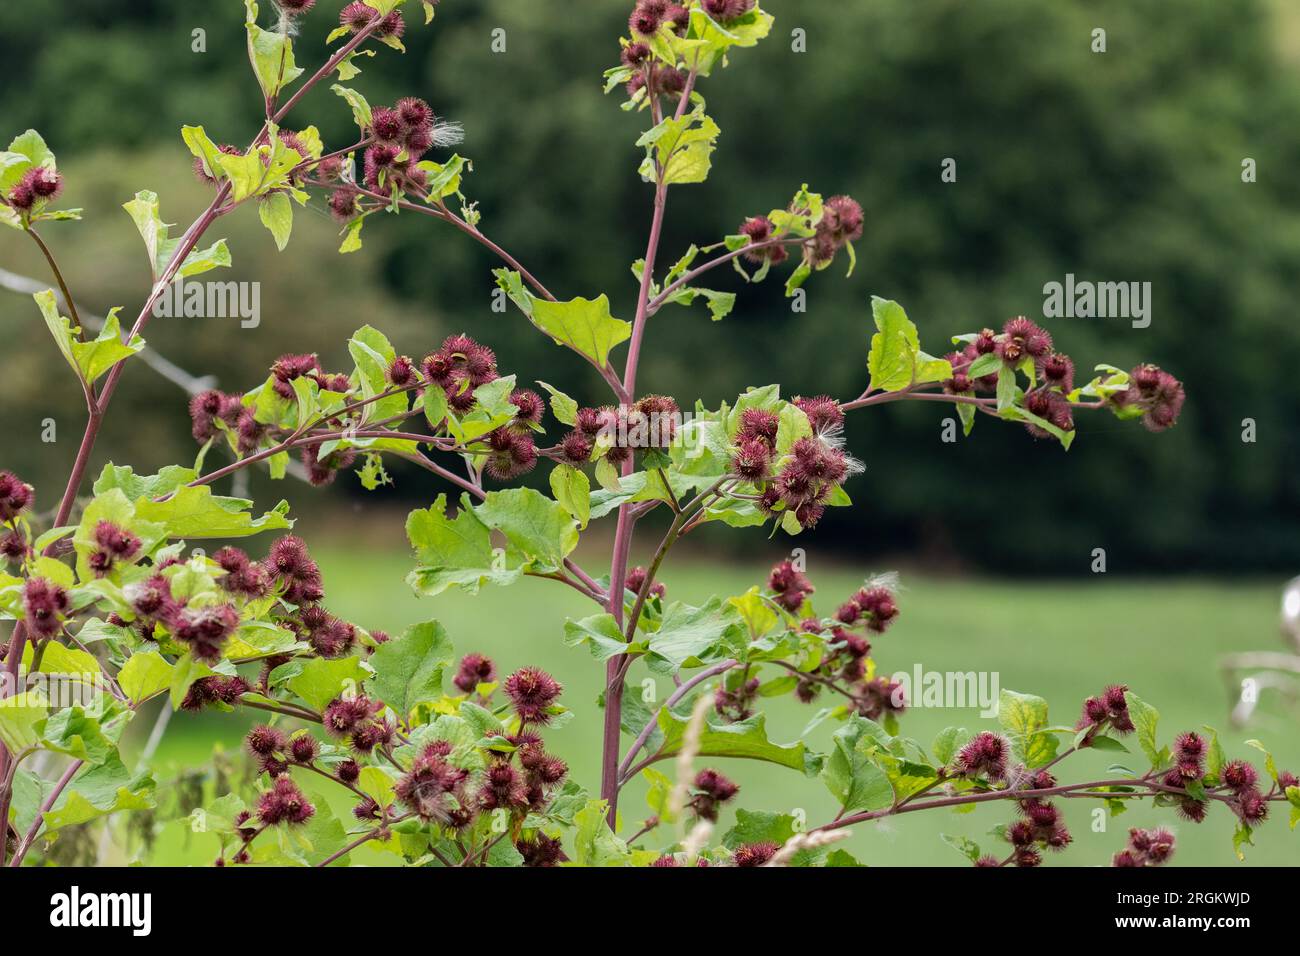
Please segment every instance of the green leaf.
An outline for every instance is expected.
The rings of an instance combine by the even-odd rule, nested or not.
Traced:
[[[1245,855],[1241,848],[1248,845],[1253,846],[1252,833],[1252,828],[1248,825],[1244,823],[1239,823],[1233,835],[1232,841],[1234,852],[1239,861],[1245,861]]]
[[[1017,391],[1017,379],[1015,371],[1011,366],[1004,364],[999,368],[997,382],[997,407],[1000,412],[1014,407]]]
[[[242,658],[253,658],[285,653],[305,647],[295,632],[271,621],[263,620],[245,621],[225,649],[225,655],[231,659]]]
[[[118,755],[114,754],[102,764],[88,769],[76,776],[51,809],[44,814],[45,832],[51,832],[67,826],[79,824],[119,811],[151,809],[154,805],[154,781],[147,771],[129,772]]]
[[[590,514],[590,481],[585,473],[572,465],[560,463],[551,472],[549,481],[554,497],[578,523],[579,529],[585,529],[588,523]]]
[[[674,304],[689,306],[698,298],[704,298],[707,304],[713,321],[720,321],[733,311],[736,300],[736,294],[731,292],[721,292],[709,289],[694,287],[686,287],[676,291],[668,301]]]
[[[119,362],[141,351],[146,344],[138,334],[128,343],[122,341],[117,307],[109,312],[99,333],[94,340],[82,342],[68,319],[59,313],[53,291],[46,290],[33,296],[52,335],[65,359],[84,383],[92,384]]]
[[[230,180],[232,187],[231,197],[234,202],[239,203],[258,193],[267,177],[267,165],[263,160],[266,147],[255,147],[242,154],[222,154],[217,157],[217,161],[225,174]]]
[[[1221,771],[1227,760],[1216,730],[1208,726],[1204,726],[1210,740],[1210,744],[1208,748],[1205,783],[1212,786],[1219,784]]]
[[[753,47],[770,33],[774,18],[756,4],[740,16],[729,20],[724,26],[711,18],[702,8],[692,8],[690,29],[686,38],[672,37],[670,41],[673,50],[689,67],[693,67],[703,76],[709,75],[709,71],[720,62],[725,65],[727,61],[726,53],[733,47],[744,48]]]
[[[406,719],[418,704],[441,699],[444,669],[453,662],[454,654],[452,643],[441,624],[434,620],[409,627],[400,638],[381,644],[368,659],[375,672],[370,685],[372,691],[402,718]]]
[[[254,0],[245,0],[248,56],[265,98],[274,99],[283,88],[302,74],[303,70],[296,66],[291,41],[287,34],[265,30],[257,25],[258,6]],[[377,0],[371,6],[375,6],[383,0]]]
[[[1245,744],[1263,753],[1265,757],[1265,770],[1275,783],[1278,781],[1279,774],[1275,761],[1272,755],[1263,743],[1256,739],[1247,739]]]
[[[351,107],[355,121],[360,128],[368,128],[372,122],[372,110],[365,97],[357,91],[338,84],[333,84],[330,89],[344,99]]]
[[[631,497],[632,492],[624,492],[620,475],[617,468],[606,458],[602,457],[596,464],[595,471],[595,476],[602,489],[614,496],[619,496],[617,501],[611,501],[609,506],[595,515],[601,517],[618,507],[621,503]]]
[[[940,838],[947,844],[957,850],[973,863],[981,858],[982,852],[978,844],[966,837],[947,834],[940,834]]]
[[[473,171],[472,163],[458,155],[454,154],[444,164],[426,160],[417,163],[417,168],[427,175],[427,189],[426,200],[431,203],[436,203],[443,198],[453,195],[459,195],[461,182],[464,173]]]
[[[578,404],[574,399],[545,382],[538,382],[551,396],[551,411],[555,418],[563,424],[571,426],[576,425],[576,416],[578,408]]]
[[[395,799],[393,778],[386,770],[378,766],[370,766],[362,769],[356,784],[360,791],[373,799],[382,807],[389,807]]]
[[[223,178],[225,174],[220,164],[219,158],[221,153],[217,145],[210,140],[202,126],[183,126],[182,131],[182,138],[190,151],[200,162],[204,171],[214,180]]]
[[[556,571],[562,567],[564,558],[576,547],[579,535],[576,523],[565,507],[531,488],[515,488],[502,491],[489,492],[483,502],[474,509],[480,521],[489,528],[502,532],[514,549],[527,558],[533,570]]]
[[[647,664],[652,670],[673,674],[683,667],[694,667],[736,651],[743,645],[747,632],[737,610],[729,604],[724,607],[719,597],[713,595],[704,606],[693,607],[677,601],[666,608],[659,626],[648,638]]]
[[[807,261],[801,261],[791,273],[787,280],[785,288],[785,294],[787,298],[793,296],[796,290],[798,290],[812,273],[812,269]]]
[[[565,624],[565,644],[573,648],[587,643],[596,661],[604,661],[628,651],[632,646],[625,641],[621,629],[610,613],[603,613],[590,616],[578,621],[568,620]]]
[[[16,769],[13,780],[12,801],[10,807],[10,824],[16,833],[23,834],[35,823],[40,813],[40,808],[53,787],[54,782],[40,777],[20,767]]]
[[[647,782],[647,805],[654,816],[659,818],[661,823],[674,823],[678,818],[670,799],[675,788],[673,781],[664,774],[650,767],[645,767],[640,774]]]
[[[164,524],[168,537],[192,539],[243,537],[266,531],[288,529],[294,524],[287,516],[288,504],[282,501],[273,509],[256,518],[247,510],[253,502],[243,499],[215,496],[209,486],[183,487],[165,501],[153,501],[144,497],[135,503],[135,514],[141,520]]]
[[[359,658],[353,657],[334,659],[313,658],[302,664],[300,672],[287,681],[288,688],[317,712],[322,712],[329,703],[340,696],[358,694],[367,674]]]
[[[874,743],[878,741],[876,724],[855,714],[832,735],[833,748],[826,760],[821,772],[821,778],[846,813],[886,808],[894,802],[895,795],[887,773],[873,759]]]
[[[48,718],[42,732],[42,745],[45,749],[66,755],[94,766],[102,764],[117,753],[117,740],[132,712],[126,711],[124,720],[120,712],[112,715],[116,720],[107,729],[99,719],[87,715],[81,706],[73,706],[57,711]]]
[[[520,290],[528,305],[524,312],[535,325],[559,344],[566,345],[589,359],[599,367],[607,367],[610,350],[631,336],[631,323],[611,317],[608,297],[603,294],[593,300],[578,297],[566,302],[554,302],[533,297],[524,290]],[[499,284],[506,288],[505,270],[497,270]],[[517,278],[517,273],[507,273]]]
[[[990,352],[978,356],[970,365],[965,372],[970,379],[977,379],[996,372],[1001,369],[1004,363],[999,355],[994,352]]]
[[[389,390],[387,371],[396,356],[395,350],[386,336],[377,329],[367,325],[357,330],[349,340],[348,345],[349,352],[356,365],[356,377],[360,382],[363,399],[371,399]],[[373,421],[382,421],[407,412],[409,408],[409,400],[406,393],[397,393],[371,403],[362,413],[365,419]],[[426,393],[441,397],[445,410],[445,394],[441,388],[426,389]],[[432,404],[435,399],[425,399]]]
[[[1002,417],[1031,423],[1056,438],[1065,450],[1069,449],[1073,442],[1076,432],[1073,428],[1067,431],[1047,420],[1034,414],[1021,405],[1012,404],[1001,411]],[[1013,392],[1019,391],[1013,387]]]
[[[453,518],[447,518],[447,495],[440,495],[428,509],[417,509],[408,516],[405,532],[420,564],[406,579],[418,593],[434,596],[453,586],[474,594],[484,584],[509,585],[522,576],[522,568],[508,566],[506,552],[493,549],[491,542],[491,531],[462,497],[460,512]]]
[[[624,842],[611,831],[606,821],[607,805],[605,801],[592,799],[574,817],[575,830],[574,835],[575,865],[585,867],[617,867],[633,865],[632,853]]]
[[[769,762],[805,773],[816,773],[820,768],[820,761],[808,752],[802,740],[784,745],[774,743],[767,738],[765,715],[760,713],[739,722],[728,723],[711,713],[706,715],[700,741],[699,755],[705,757],[731,757]],[[674,756],[681,750],[688,722],[666,709],[659,716],[659,726],[664,735],[664,743],[655,754],[658,759]]]
[[[736,810],[736,823],[722,838],[723,847],[733,851],[743,845],[767,841],[782,846],[803,829],[796,825],[796,818],[791,814],[766,811],[753,811],[741,808]],[[823,860],[829,865],[828,855],[830,848],[825,846],[817,848],[797,850],[787,865],[793,867],[823,866]],[[854,866],[858,864],[849,857],[850,862],[837,864]]]
[[[123,692],[132,703],[138,704],[171,686],[173,666],[155,651],[142,651],[134,654],[122,668],[118,675],[118,682]]]
[[[39,132],[34,129],[28,129],[14,138],[5,153],[0,154],[0,189],[6,191],[16,184],[26,171],[35,166],[56,167],[55,157]]]
[[[234,675],[234,667],[227,661],[220,662],[217,666],[220,671],[194,659],[191,652],[187,651],[178,658],[173,666],[169,694],[173,709],[179,709],[191,686],[200,679],[223,673],[227,676]],[[179,590],[173,583],[173,594]],[[175,582],[177,578],[173,577],[171,581]]]
[[[967,728],[947,727],[937,735],[932,745],[931,750],[940,766],[947,766],[956,754],[972,737],[972,733]]]
[[[196,479],[199,475],[195,469],[174,465],[165,466],[155,475],[137,476],[131,466],[117,466],[110,462],[104,467],[92,488],[95,495],[101,495],[115,488],[120,489],[130,502],[142,498],[154,498],[161,497]]]
[[[36,670],[40,673],[65,675],[71,677],[88,686],[100,687],[103,673],[98,661],[93,654],[54,642],[49,642]],[[30,667],[32,655],[32,645],[28,644],[24,651],[24,666]]]
[[[734,826],[723,835],[722,846],[733,851],[743,845],[761,842],[769,842],[783,845],[793,837],[796,832],[794,815],[764,811],[754,811],[738,807],[736,814],[736,821]]]
[[[934,358],[920,351],[918,334],[915,326],[898,303],[873,296],[872,303],[873,317],[878,331],[873,335],[868,360],[868,368],[870,376],[869,390],[899,391],[917,383],[941,380],[951,376],[951,367],[946,361]]]
[[[678,184],[701,183],[707,179],[711,166],[711,159],[720,130],[716,122],[698,108],[691,113],[680,118],[668,117],[642,135],[635,145],[646,148],[647,155],[640,168],[641,177],[650,183],[662,175],[663,184]]]
[[[343,231],[344,237],[338,251],[343,254],[354,252],[362,248],[361,233],[365,218],[365,214],[354,219],[347,224]]]
[[[1048,706],[1045,700],[1037,696],[1027,695],[1004,689],[1000,693],[998,718],[1001,725],[1011,739],[1014,755],[1031,769],[1044,765],[1056,755],[1058,744],[1055,734],[1048,732]]]
[[[421,404],[426,418],[431,428],[439,428],[447,418],[448,405],[445,391],[441,388],[425,388]]]
[[[35,726],[47,717],[48,709],[45,697],[35,689],[0,699],[0,740],[12,755],[35,747],[41,738]]]
[[[1165,763],[1165,756],[1156,741],[1156,733],[1159,716],[1158,711],[1131,692],[1126,692],[1125,697],[1130,718],[1135,727],[1140,747],[1156,769]]]
[[[153,279],[158,280],[165,272],[182,240],[169,238],[169,226],[160,219],[158,195],[152,191],[142,190],[122,206],[131,217],[145,243]],[[223,238],[206,249],[190,251],[174,274],[178,278],[193,276],[220,267],[230,267],[231,261],[226,242]],[[219,154],[223,169],[228,169],[226,161],[239,158]],[[254,158],[258,165],[257,173],[260,180],[262,173],[261,162]]]
[[[277,191],[272,193],[259,202],[258,208],[260,220],[272,234],[278,250],[282,251],[288,245],[293,223],[293,212],[290,200],[286,193]]]

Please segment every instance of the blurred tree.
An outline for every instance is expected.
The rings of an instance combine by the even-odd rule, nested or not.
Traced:
[[[783,204],[800,183],[860,198],[869,215],[853,280],[811,282],[807,314],[792,314],[776,282],[745,290],[729,322],[746,326],[741,340],[698,311],[667,310],[654,319],[643,387],[716,403],[749,385],[782,379],[797,391],[855,397],[864,382],[870,293],[902,301],[934,352],[953,334],[1042,311],[1043,284],[1065,278],[1152,282],[1153,324],[1140,330],[1119,319],[1060,319],[1049,323],[1061,347],[1081,362],[1155,360],[1184,379],[1190,397],[1180,427],[1152,441],[1117,423],[1089,420],[1072,452],[985,419],[969,441],[941,442],[942,411],[926,407],[878,409],[850,419],[851,448],[869,467],[849,488],[867,507],[828,519],[818,539],[880,557],[919,549],[928,560],[996,568],[1034,552],[1039,569],[1083,572],[1094,547],[1107,548],[1110,568],[1293,568],[1300,560],[1300,390],[1290,372],[1300,348],[1291,305],[1300,262],[1299,184],[1287,173],[1300,157],[1296,73],[1289,56],[1300,15],[1264,0],[1186,2],[885,0],[869,4],[770,2],[780,32],[805,31],[806,53],[778,40],[742,54],[759,62],[717,75],[703,89],[724,130],[710,182],[671,199],[665,256],[732,231],[743,217]],[[636,122],[599,90],[630,2],[605,0],[562,13],[548,3],[446,0],[431,30],[410,24],[407,54],[364,63],[355,84],[375,103],[413,92],[467,128],[464,152],[476,162],[465,189],[484,214],[484,228],[564,296],[609,291],[617,315],[635,292],[628,265],[642,253],[651,191],[637,179]],[[243,59],[239,4],[231,0],[140,1],[124,11],[86,0],[57,0],[58,16],[19,4],[0,43],[13,82],[0,89],[0,110],[12,132],[39,127],[70,171],[70,196],[91,221],[50,230],[75,288],[95,308],[139,302],[147,277],[130,223],[115,207],[140,187],[159,191],[167,220],[186,222],[203,200],[175,131],[197,121],[222,141],[245,142],[257,128],[256,90]],[[360,255],[335,260],[333,224],[323,215],[300,218],[294,244],[280,257],[251,215],[226,224],[239,278],[262,280],[262,328],[159,321],[148,338],[181,361],[217,371],[226,387],[252,383],[280,350],[306,345],[338,360],[346,333],[366,320],[383,325],[414,355],[461,327],[490,342],[521,379],[580,374],[578,361],[533,333],[517,315],[490,312],[492,260],[480,249],[418,216],[376,222]],[[66,456],[31,446],[47,409],[20,397],[22,386],[58,372],[29,303],[0,297],[7,335],[0,371],[11,466],[56,481]],[[147,467],[191,455],[181,402],[137,371],[125,379],[137,415],[112,427],[102,446]],[[340,146],[350,130],[347,109],[326,90],[313,94],[294,115]],[[299,62],[318,62],[336,3],[321,0],[299,40]],[[34,252],[0,235],[0,265],[41,276]],[[61,428],[80,430],[75,393],[57,408]],[[1244,158],[1258,162],[1258,183],[1241,182]],[[1244,418],[1257,422],[1258,442],[1241,442]],[[491,29],[506,30],[506,52],[492,52]],[[206,53],[191,52],[193,30],[206,30]],[[944,159],[956,160],[957,182],[940,180]],[[1106,29],[1107,52],[1091,51],[1095,28]]]

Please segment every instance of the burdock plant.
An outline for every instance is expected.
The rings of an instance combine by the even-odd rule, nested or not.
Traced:
[[[897,301],[872,299],[873,336],[861,344],[868,375],[857,397],[784,397],[778,384],[750,388],[719,408],[650,391],[637,376],[654,318],[667,307],[705,308],[718,321],[736,309],[737,294],[700,284],[722,266],[750,285],[783,270],[787,295],[832,265],[853,272],[854,244],[873,224],[857,200],[801,186],[775,208],[736,210],[736,231],[681,251],[664,267],[660,248],[668,197],[706,182],[720,131],[701,91],[708,78],[768,36],[774,19],[753,0],[640,0],[604,85],[645,123],[639,171],[653,208],[631,321],[613,316],[606,295],[560,298],[484,232],[479,206],[465,197],[472,164],[449,151],[462,132],[416,95],[375,107],[353,86],[359,57],[400,52],[413,2],[368,0],[331,12],[311,0],[282,0],[270,18],[246,0],[248,47],[265,123],[247,148],[220,144],[199,124],[180,133],[212,201],[188,229],[172,237],[155,194],[142,190],[124,206],[144,239],[154,284],[125,329],[115,309],[91,339],[42,231],[78,213],[55,206],[67,184],[41,135],[25,131],[0,156],[0,219],[39,246],[59,287],[35,295],[36,304],[87,403],[86,431],[52,520],[36,527],[33,489],[12,473],[0,472],[0,615],[11,621],[0,715],[0,859],[15,867],[62,828],[154,805],[152,776],[129,770],[116,749],[124,727],[145,703],[164,696],[179,710],[254,710],[263,721],[246,740],[261,792],[221,796],[205,810],[224,847],[218,863],[342,863],[363,843],[426,866],[853,864],[833,842],[849,825],[898,814],[996,801],[1012,818],[989,846],[961,845],[976,866],[1035,865],[1072,842],[1054,797],[1091,798],[1119,813],[1130,800],[1148,800],[1198,822],[1212,809],[1237,816],[1239,846],[1279,803],[1300,804],[1294,775],[1226,758],[1214,734],[1189,733],[1162,745],[1155,709],[1121,684],[1085,701],[1077,728],[1051,724],[1044,699],[1004,690],[997,730],[946,729],[929,747],[902,735],[908,700],[877,668],[875,643],[888,647],[901,611],[892,577],[875,577],[815,608],[815,586],[795,560],[781,562],[750,590],[695,605],[672,599],[659,578],[670,550],[705,523],[752,535],[801,535],[851,505],[848,487],[861,468],[843,449],[853,415],[898,400],[954,406],[968,434],[979,417],[1021,424],[1034,438],[1071,446],[1075,414],[1104,411],[1163,431],[1179,418],[1184,386],[1157,366],[1101,367],[1085,383],[1048,331],[1023,316],[957,337],[943,359],[922,351],[918,329]],[[503,372],[484,328],[452,335],[405,356],[369,324],[347,340],[348,366],[328,368],[313,353],[272,357],[243,393],[204,392],[188,408],[198,459],[146,476],[112,463],[88,483],[87,469],[114,393],[168,284],[230,264],[226,241],[205,238],[224,216],[257,213],[281,249],[290,241],[295,208],[316,195],[341,224],[340,253],[354,252],[383,215],[412,214],[448,225],[501,259],[495,280],[527,322],[586,360],[608,389],[607,402],[583,407],[557,386]],[[554,632],[604,671],[600,779],[576,780],[553,748],[573,715],[559,682],[542,669],[455,653],[445,629],[432,619],[391,638],[329,611],[325,582],[284,501],[264,513],[213,490],[220,480],[256,464],[281,479],[295,454],[318,485],[351,471],[367,489],[387,482],[386,457],[413,463],[446,487],[405,522],[414,561],[407,585],[423,596],[511,586],[525,576],[552,580],[592,602],[589,616],[554,624]],[[743,762],[768,761],[830,790],[841,811],[800,833],[791,814],[746,814],[743,831],[714,834],[720,809],[746,799]],[[769,737],[763,702],[782,694],[822,704],[821,719],[837,722],[829,752]],[[304,93],[327,82],[357,123],[355,141],[331,146],[296,114]],[[1147,767],[1071,784],[1056,777],[1074,752],[1136,748]],[[1163,864],[1174,848],[1168,832],[1134,830],[1114,861],[1125,866]],[[614,525],[608,566],[588,572],[574,557],[580,535],[601,521]],[[635,829],[617,814],[620,792],[637,777],[648,783],[652,815]],[[292,36],[320,29],[335,51],[312,73],[296,64]],[[351,796],[355,810],[341,818],[300,789],[313,776]],[[671,695],[649,707],[624,698],[628,680],[671,681]],[[64,677],[101,688],[95,709],[50,693]],[[57,779],[39,780],[28,758],[47,750],[68,761]],[[270,546],[194,550],[193,543],[269,536]],[[653,512],[668,520],[661,540],[640,541],[636,531]],[[549,495],[517,480],[544,468]]]

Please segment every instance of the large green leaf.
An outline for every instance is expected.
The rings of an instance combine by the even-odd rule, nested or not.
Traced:
[[[534,324],[559,344],[566,345],[588,358],[599,367],[606,367],[611,348],[631,337],[631,323],[612,317],[607,296],[603,294],[593,300],[578,297],[565,302],[553,302],[533,296],[523,287],[519,274],[505,269],[494,270],[499,285]]]
[[[132,703],[138,704],[171,686],[173,666],[155,651],[139,651],[131,656],[118,674],[118,682],[123,692]]]
[[[783,745],[774,743],[768,739],[764,715],[760,713],[739,722],[727,723],[715,714],[706,715],[700,738],[699,755],[707,757],[729,757],[765,761],[807,773],[816,773],[820,768],[819,755],[810,754],[802,741]],[[659,716],[659,726],[664,735],[664,743],[655,754],[659,758],[674,756],[681,750],[688,722],[666,709]]]
[[[1027,695],[1004,689],[1000,692],[998,720],[1011,740],[1014,754],[1030,769],[1044,765],[1056,755],[1058,743],[1056,735],[1048,731],[1048,705],[1044,699],[1033,695]]]
[[[147,771],[132,773],[125,767],[118,755],[114,754],[103,763],[79,774],[44,816],[46,832],[81,823],[118,811],[148,809],[154,806],[154,781]]]
[[[331,701],[341,696],[359,693],[363,681],[369,676],[358,657],[345,657],[336,659],[314,658],[300,665],[295,662],[288,666],[301,667],[300,671],[288,681],[288,687],[314,710],[321,713]]]
[[[51,715],[47,720],[42,731],[42,747],[83,761],[92,766],[103,764],[117,754],[117,743],[124,727],[134,712],[122,709],[119,705],[108,709],[102,718],[88,715],[81,706],[66,707]]]
[[[443,671],[454,659],[454,648],[442,625],[434,620],[409,627],[401,637],[380,645],[370,657],[370,663],[375,672],[370,684],[371,690],[404,720],[418,704],[439,699],[442,695]]]
[[[12,755],[35,747],[41,738],[36,726],[48,716],[48,706],[44,695],[33,689],[25,692],[0,699],[0,740]]]
[[[868,368],[870,376],[869,390],[880,389],[887,392],[899,391],[914,384],[938,381],[951,377],[951,365],[945,360],[933,358],[920,350],[917,329],[897,302],[873,296],[872,303],[873,317],[878,331],[873,335],[868,361]]]
[[[874,753],[880,741],[878,725],[855,714],[832,735],[833,746],[821,771],[822,780],[846,813],[882,809],[891,805],[896,797],[887,772],[874,761]]]
[[[585,867],[624,867],[633,865],[633,855],[625,843],[611,831],[606,820],[607,805],[605,801],[592,799],[575,816],[574,851],[574,864]]]
[[[131,466],[117,466],[110,462],[104,467],[92,488],[95,495],[101,495],[115,488],[120,489],[129,501],[134,501],[140,498],[154,498],[161,497],[196,479],[199,475],[194,469],[176,465],[165,466],[155,475],[136,475]]]
[[[446,517],[447,500],[445,494],[439,496],[429,508],[412,511],[407,520],[405,532],[420,564],[406,579],[418,593],[431,596],[439,594],[451,587],[458,587],[472,594],[477,592],[483,584],[509,585],[524,573],[519,567],[508,567],[505,551],[494,550],[491,543],[491,529],[480,520],[466,498],[462,498],[460,512],[453,518]]]
[[[181,240],[169,238],[169,226],[160,219],[158,195],[151,191],[143,190],[136,193],[135,197],[122,206],[129,213],[145,243],[153,278],[157,279],[164,274]],[[217,267],[230,267],[231,259],[226,242],[223,238],[204,250],[191,250],[176,272],[176,277],[186,277],[203,273]],[[222,160],[232,158],[221,155]]]
[[[287,516],[288,503],[283,501],[270,511],[255,519],[249,510],[253,502],[245,499],[215,496],[207,484],[195,487],[182,487],[166,500],[161,502],[143,498],[136,502],[136,515],[139,519],[164,524],[168,537],[193,539],[244,537],[266,531],[288,529],[294,524]]]
[[[543,299],[533,299],[533,322],[557,342],[571,347],[602,367],[606,366],[610,349],[630,337],[631,323],[612,317],[607,296],[602,294],[593,300],[578,297],[565,302],[553,302]]]
[[[590,616],[579,621],[569,620],[565,623],[565,644],[574,647],[586,644],[597,661],[604,661],[630,650],[644,650],[644,644],[629,645],[624,639],[621,629],[611,614],[603,613]]]
[[[636,145],[646,148],[647,155],[640,168],[642,179],[653,182],[661,172],[664,184],[678,184],[701,183],[707,179],[711,166],[711,159],[720,131],[716,122],[704,113],[701,107],[680,118],[668,117],[646,132],[638,139]]]
[[[476,515],[483,524],[504,534],[512,548],[528,560],[533,570],[556,571],[562,567],[564,558],[577,546],[579,534],[576,522],[562,505],[531,488],[514,488],[488,493],[484,501],[475,508]]]
[[[697,607],[675,602],[665,609],[659,628],[648,637],[647,663],[652,669],[672,673],[683,667],[694,667],[723,656],[724,648],[729,653],[737,652],[743,643],[744,626],[738,611],[730,605],[724,607],[719,597],[713,596],[705,605]]]
[[[145,341],[137,334],[128,342],[122,341],[117,307],[109,312],[98,335],[92,340],[82,341],[68,319],[59,313],[53,290],[34,293],[34,298],[62,355],[84,383],[92,384],[115,364],[145,348]]]

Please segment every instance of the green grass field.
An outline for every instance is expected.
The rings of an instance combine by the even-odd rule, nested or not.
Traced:
[[[1077,583],[1018,585],[1001,581],[957,580],[904,576],[901,620],[875,644],[880,670],[996,671],[1001,687],[1039,694],[1049,700],[1053,723],[1073,723],[1084,697],[1120,680],[1161,711],[1161,737],[1209,724],[1219,729],[1230,756],[1262,757],[1242,742],[1257,737],[1269,744],[1282,767],[1300,768],[1300,740],[1295,720],[1275,708],[1243,732],[1228,728],[1228,696],[1215,662],[1229,651],[1280,648],[1277,630],[1278,584],[1224,584],[1213,580],[1121,581],[1101,575]],[[434,599],[416,599],[402,583],[409,564],[403,554],[366,551],[363,555],[335,547],[319,549],[331,609],[363,626],[399,632],[412,623],[435,617],[447,627],[459,650],[488,652],[504,671],[530,663],[550,669],[566,686],[564,702],[578,714],[552,735],[550,746],[568,761],[576,778],[591,789],[597,782],[600,721],[597,700],[603,669],[582,650],[564,647],[563,620],[593,612],[578,594],[549,582],[529,579],[509,589],[486,589],[477,599],[453,592]],[[1238,865],[1231,846],[1232,820],[1220,807],[1200,826],[1179,822],[1171,811],[1134,810],[1113,819],[1092,816],[1092,801],[1070,800],[1063,806],[1076,843],[1062,860],[1075,865],[1106,864],[1131,825],[1170,824],[1179,834],[1177,862],[1185,864]],[[940,840],[940,833],[962,834],[993,848],[990,828],[1011,818],[1009,807],[989,805],[968,814],[932,811],[858,827],[847,848],[870,865],[961,865],[962,858]],[[832,818],[835,807],[820,781],[759,763],[717,761],[741,786],[744,807],[788,812],[800,807],[812,824]],[[227,717],[179,715],[173,722],[159,754],[161,781],[170,768],[206,761],[216,747],[237,748],[244,721]],[[664,576],[672,597],[698,602],[712,593],[737,594],[763,576],[768,564],[759,558],[752,564],[679,563]],[[1246,856],[1253,865],[1300,864],[1300,833],[1289,832],[1285,808],[1276,808]],[[206,864],[215,856],[215,839],[172,825],[164,831],[151,862]],[[944,726],[993,727],[976,710],[911,709],[903,718],[903,732],[927,744]],[[856,587],[864,571],[809,563],[821,609],[829,610]],[[769,726],[775,740],[795,740],[817,708],[782,699],[769,702]],[[1084,753],[1061,765],[1062,777],[1080,780],[1101,777],[1112,762],[1141,767],[1140,756]],[[648,815],[641,788],[631,787],[620,806],[627,833]],[[824,750],[832,727],[824,724],[807,736],[810,745]],[[395,857],[365,851],[354,858],[361,863],[391,863]],[[334,805],[346,814],[347,800]]]

